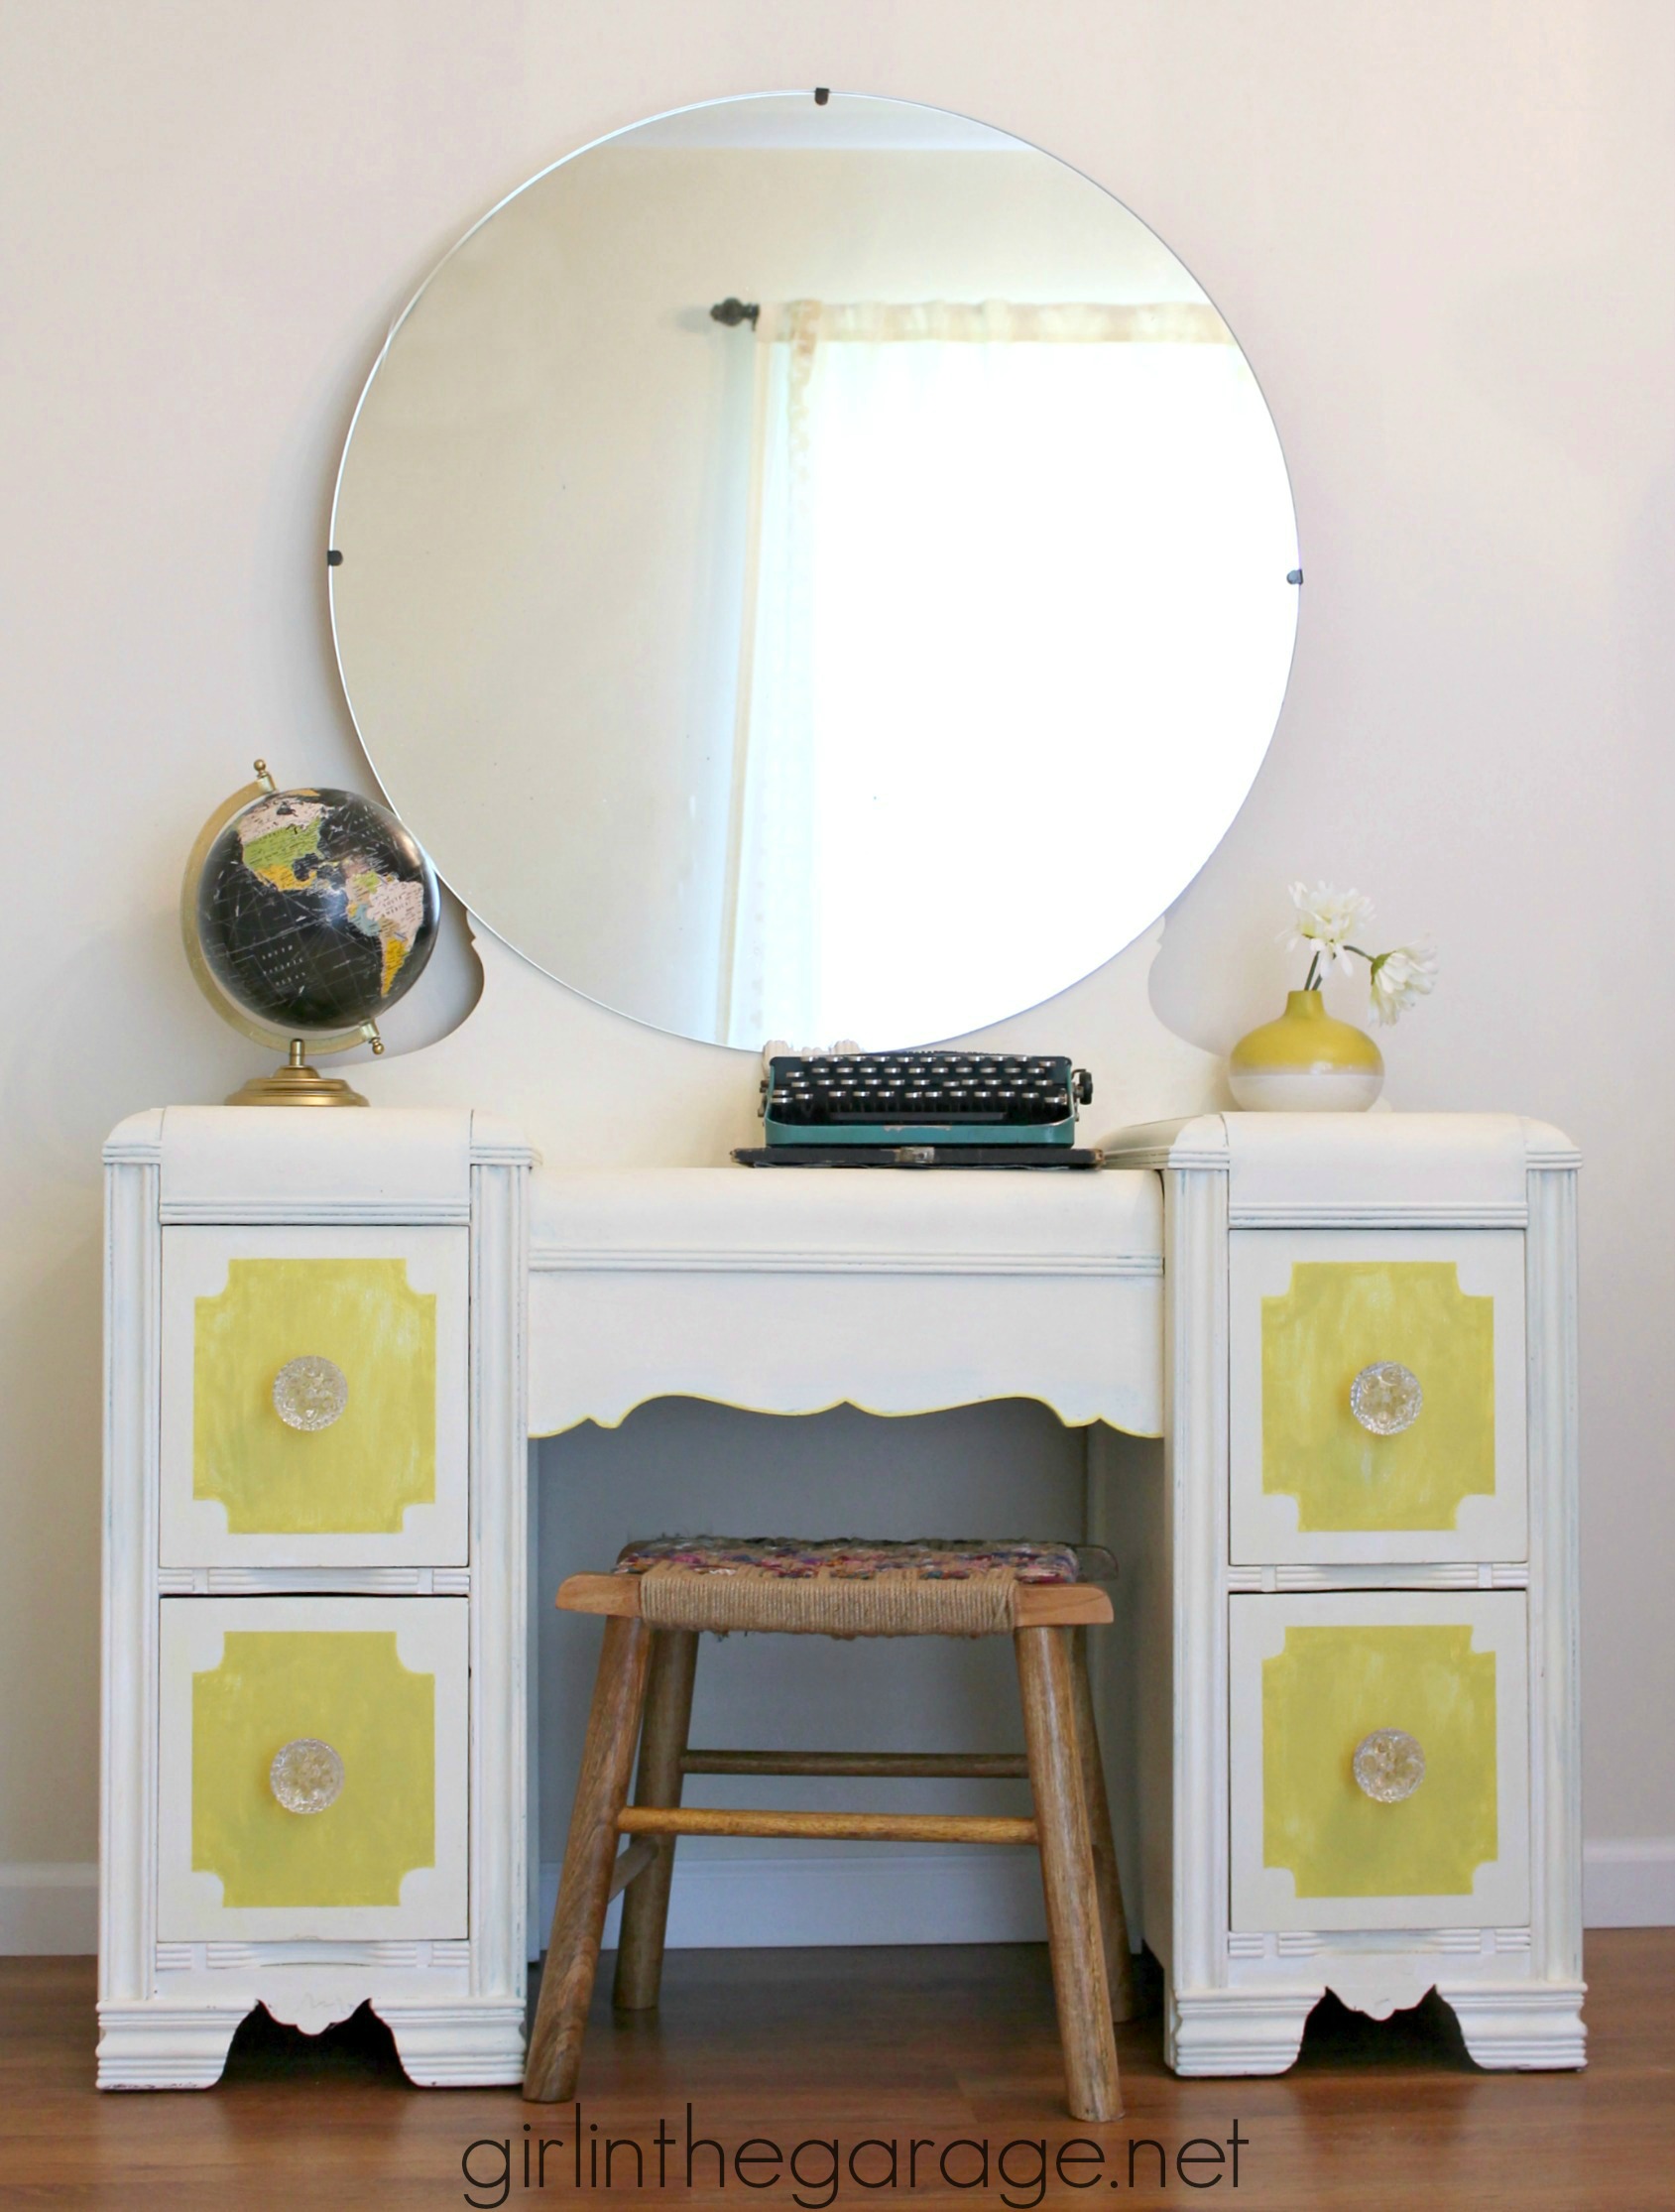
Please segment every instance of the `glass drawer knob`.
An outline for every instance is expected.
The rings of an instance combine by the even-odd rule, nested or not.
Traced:
[[[1361,1370],[1352,1383],[1350,1396],[1351,1410],[1359,1424],[1376,1435],[1391,1435],[1406,1429],[1416,1421],[1423,1407],[1423,1391],[1415,1374],[1397,1361],[1374,1363]]]
[[[299,1815],[321,1812],[334,1802],[344,1787],[345,1772],[340,1756],[328,1743],[317,1739],[297,1739],[285,1745],[273,1758],[270,1770],[270,1785],[276,1799],[286,1810]]]
[[[1369,1798],[1381,1803],[1396,1803],[1410,1796],[1425,1779],[1426,1765],[1423,1750],[1415,1737],[1399,1729],[1378,1729],[1366,1736],[1353,1755],[1353,1773],[1357,1784]]]
[[[273,1386],[273,1402],[281,1419],[296,1430],[318,1431],[334,1423],[345,1411],[348,1394],[347,1377],[331,1360],[315,1355],[302,1355],[288,1362],[279,1372]]]

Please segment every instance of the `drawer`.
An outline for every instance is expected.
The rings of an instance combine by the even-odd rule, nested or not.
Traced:
[[[193,1227],[164,1231],[160,1559],[166,1567],[463,1564],[467,1558],[468,1229]]]
[[[1527,1551],[1523,1236],[1520,1231],[1239,1231],[1230,1238],[1231,1558],[1236,1562],[1402,1562],[1522,1560]],[[1379,1398],[1377,1370],[1398,1370]]]
[[[466,1935],[468,1603],[463,1599],[272,1598],[162,1601],[158,1936],[162,1940],[271,1940],[347,1937],[452,1938]]]
[[[1523,1594],[1358,1593],[1236,1596],[1230,1600],[1230,1804],[1233,1930],[1248,1931],[1527,1924],[1528,1918],[1526,1602]]]

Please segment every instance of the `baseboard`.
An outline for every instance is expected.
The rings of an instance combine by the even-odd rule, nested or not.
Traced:
[[[98,1936],[97,1865],[69,1863],[0,1863],[0,1956],[81,1954],[96,1952]]]
[[[1022,1849],[886,1851],[873,1846],[720,1848],[690,1841],[683,1846],[670,1906],[669,1942],[677,1947],[881,1944],[1041,1940],[1045,1934],[1037,1856]],[[90,1864],[0,1864],[0,1955],[86,1954],[97,1949],[97,1867]],[[541,1935],[549,1926],[559,1874],[556,1862],[541,1866]],[[614,1945],[621,1903],[612,1907],[605,1940]]]
[[[1635,1838],[1591,1841],[1584,1845],[1584,1923],[1591,1928],[1675,1925],[1675,1838]]]
[[[678,1947],[1039,1941],[1044,1932],[1038,1871],[1032,1851],[886,1851],[873,1847],[712,1849],[690,1842],[682,1846],[670,1912],[669,1942]],[[0,1863],[0,1955],[88,1954],[97,1949],[97,1868],[89,1863]],[[1675,1837],[1592,1840],[1584,1850],[1584,1916],[1587,1927],[1675,1926]],[[541,1933],[550,1921],[558,1874],[556,1862],[541,1867]],[[619,1906],[613,1906],[606,1939],[614,1944]]]
[[[1041,1940],[1045,1932],[1035,1854],[1009,1850],[885,1853],[875,1848],[734,1847],[728,1856],[699,1857],[703,1845],[683,1844],[670,1905],[669,1943],[676,1947],[1009,1941]],[[1584,1918],[1586,1927],[1675,1926],[1675,1838],[1601,1839],[1584,1846]],[[542,1863],[540,1938],[550,1923],[558,1876],[556,1863]],[[621,1904],[612,1906],[605,1941],[614,1945]]]
[[[712,1847],[693,1841],[681,1844],[670,1902],[668,1940],[671,1947],[745,1947],[1029,1941],[1044,1940],[1045,1927],[1038,1860],[1033,1850],[1005,1847],[945,1850],[930,1846],[897,1852],[868,1845]],[[541,1865],[541,1942],[550,1923],[560,1869],[553,1861]],[[621,1900],[611,1906],[604,1941],[616,1944]]]

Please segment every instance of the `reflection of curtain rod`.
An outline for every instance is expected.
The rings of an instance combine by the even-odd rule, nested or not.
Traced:
[[[773,337],[795,336],[791,324],[829,340],[937,339],[948,342],[1001,340],[1213,345],[1236,349],[1236,340],[1208,301],[1019,303],[994,300],[981,302],[842,303],[786,302],[769,330]],[[758,334],[763,306],[730,297],[710,307],[709,318],[731,329],[747,324]]]

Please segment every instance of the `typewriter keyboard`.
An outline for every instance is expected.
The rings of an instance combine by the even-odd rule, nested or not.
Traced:
[[[858,1123],[1042,1126],[1073,1119],[1075,1106],[1092,1100],[1092,1079],[1065,1056],[902,1051],[826,1056],[775,1055],[764,1085],[764,1107],[769,1121],[794,1128],[833,1127]]]

